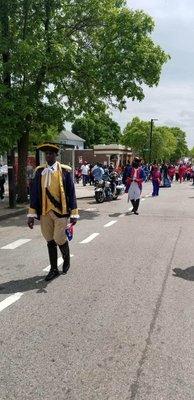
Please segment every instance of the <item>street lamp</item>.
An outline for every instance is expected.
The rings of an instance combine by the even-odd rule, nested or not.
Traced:
[[[150,124],[151,122],[150,131],[150,137],[149,152],[149,164],[151,164],[152,154],[152,145],[153,133],[153,129],[154,121],[156,121],[159,119],[151,119]]]

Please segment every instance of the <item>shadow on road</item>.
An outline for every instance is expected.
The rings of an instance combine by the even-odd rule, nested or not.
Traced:
[[[99,211],[93,211],[79,210],[80,220],[92,220],[98,217],[99,217],[100,213]]]
[[[177,268],[173,269],[174,274],[173,276],[181,278],[186,280],[193,281],[194,281],[194,266],[190,266],[192,267],[189,267],[184,270],[180,268]]]
[[[117,218],[118,217],[124,213],[111,213],[113,214],[109,214],[109,217]]]
[[[34,276],[34,277],[17,280],[12,280],[1,284],[0,287],[0,294],[13,294],[19,292],[27,292],[33,290],[37,290],[36,294],[37,293],[47,293],[47,292],[46,288],[49,282],[44,281],[45,275],[43,276]]]

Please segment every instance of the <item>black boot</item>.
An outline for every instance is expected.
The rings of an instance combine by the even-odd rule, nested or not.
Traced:
[[[135,200],[131,200],[131,202],[133,207],[134,208],[130,211],[134,213],[135,211]]]
[[[51,268],[49,273],[48,274],[45,278],[45,281],[49,281],[59,276],[59,273],[57,265],[57,246],[54,240],[50,241],[47,244],[49,255],[50,264]]]
[[[135,202],[134,210],[134,214],[137,215],[139,214],[137,211],[139,207],[140,201],[140,199],[137,199]]]
[[[59,247],[61,251],[64,262],[63,263],[63,273],[66,274],[70,267],[70,257],[69,244],[67,240],[64,244],[59,246]]]

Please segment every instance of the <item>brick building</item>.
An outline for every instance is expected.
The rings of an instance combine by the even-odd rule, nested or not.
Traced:
[[[133,157],[133,154],[131,148],[128,148],[124,146],[116,144],[111,144],[109,145],[95,145],[93,149],[75,150],[75,167],[77,167],[85,161],[86,161],[90,164],[91,164],[95,165],[97,161],[98,162],[102,163],[104,165],[108,165],[113,162],[115,166],[126,165],[127,161],[132,161]]]

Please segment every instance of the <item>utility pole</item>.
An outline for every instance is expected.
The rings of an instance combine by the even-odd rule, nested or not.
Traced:
[[[153,135],[153,131],[154,121],[157,121],[157,119],[151,119],[150,124],[150,136],[149,151],[149,164],[151,164],[152,158],[152,147]]]

